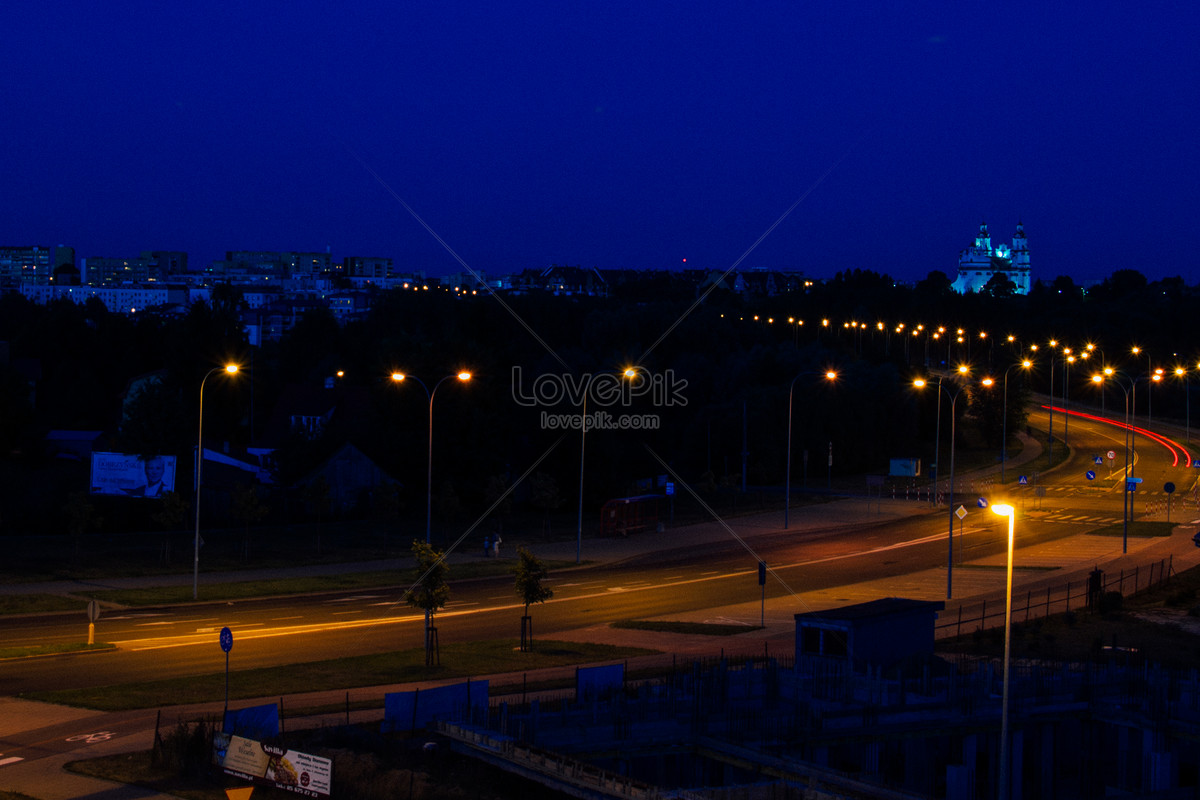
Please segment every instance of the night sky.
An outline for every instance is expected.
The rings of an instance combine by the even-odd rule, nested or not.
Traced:
[[[397,269],[443,274],[463,268],[404,207],[401,198],[472,268],[496,274],[553,263],[618,268],[729,268],[796,204],[740,265],[799,269],[820,277],[859,267],[917,281],[936,268],[953,277],[958,255],[986,219],[995,243],[1008,242],[1019,219],[1026,225],[1035,278],[1101,279],[1119,268],[1200,283],[1193,243],[1200,184],[1199,7],[1190,3],[917,3],[545,2],[359,2],[110,3],[13,0],[0,9],[4,43],[0,68],[0,245],[71,244],[80,256],[132,257],[149,249],[188,250],[193,269],[240,248],[394,257]]]

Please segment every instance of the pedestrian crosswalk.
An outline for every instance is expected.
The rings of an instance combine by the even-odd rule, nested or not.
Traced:
[[[1102,526],[1120,523],[1122,518],[1097,515],[1092,515],[1064,512],[1051,512],[1036,518],[1040,521],[1047,522],[1077,524],[1084,524]]]

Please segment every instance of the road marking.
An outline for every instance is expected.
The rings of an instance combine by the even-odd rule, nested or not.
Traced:
[[[282,621],[294,619],[302,619],[304,615],[297,615],[295,616],[282,617],[276,618],[272,618],[271,622],[272,621]]]
[[[329,612],[333,615],[344,615],[359,614],[364,613],[364,609],[356,609],[352,610],[342,611]]]
[[[82,741],[88,744],[93,744],[111,739],[115,735],[115,732],[105,730],[91,733],[75,735],[64,740],[68,742],[73,742]]]
[[[25,760],[21,757],[9,757],[7,758],[0,758],[0,766],[2,766],[18,762]],[[0,754],[1,757],[4,754]]]

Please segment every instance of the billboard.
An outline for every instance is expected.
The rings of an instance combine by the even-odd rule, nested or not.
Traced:
[[[262,785],[270,786],[309,797],[322,798],[330,796],[332,764],[330,759],[286,749],[219,731],[213,735],[213,762],[226,773]]]
[[[94,452],[92,456],[90,488],[90,494],[101,495],[145,497],[159,497],[165,492],[174,490],[176,466],[176,457],[160,455],[142,457],[137,455],[100,452]]]

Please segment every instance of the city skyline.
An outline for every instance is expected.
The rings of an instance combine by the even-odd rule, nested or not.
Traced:
[[[5,104],[21,113],[2,132],[6,194],[0,243],[73,246],[78,257],[135,257],[143,250],[185,250],[194,269],[231,250],[301,251],[392,258],[398,271],[509,273],[558,263],[605,269],[774,268],[827,277],[847,269],[870,269],[911,283],[938,269],[953,278],[959,255],[984,221],[1000,241],[1025,224],[1035,279],[1100,280],[1120,268],[1200,282],[1200,272],[1180,258],[1179,234],[1193,218],[1200,163],[1189,140],[1198,114],[1185,91],[1200,70],[1187,38],[1197,12],[1153,4],[1129,16],[1120,8],[975,8],[944,3],[912,10],[863,3],[823,10],[771,2],[733,10],[718,4],[495,7],[468,2],[414,10],[370,2],[342,10],[314,2],[288,5],[286,16],[263,1],[225,10],[177,10],[133,2],[102,10],[72,1],[8,8]]]

